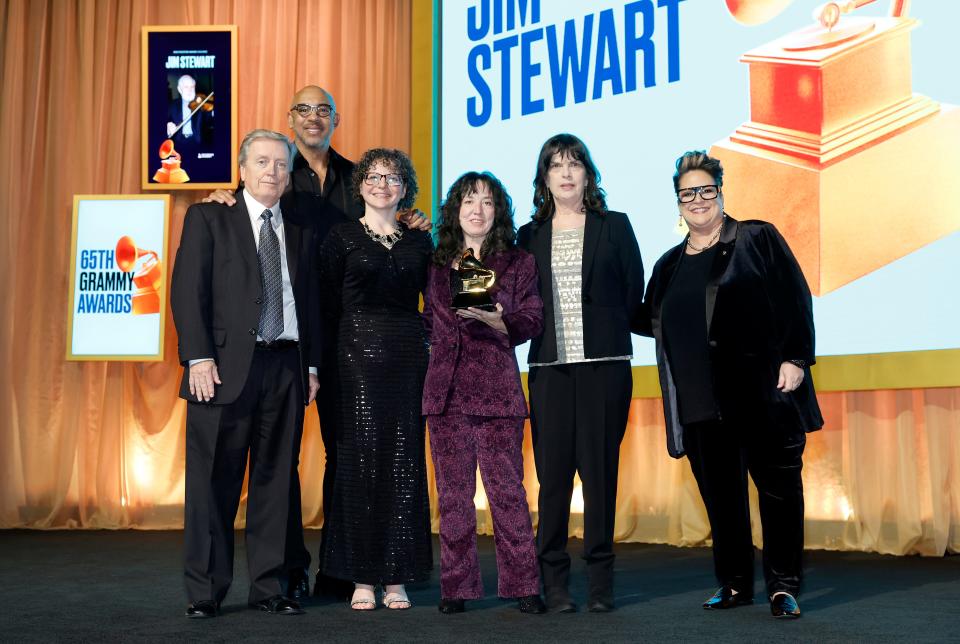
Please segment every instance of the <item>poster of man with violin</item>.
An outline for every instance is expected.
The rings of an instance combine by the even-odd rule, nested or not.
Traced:
[[[236,26],[144,26],[143,30],[142,105],[142,188],[163,190],[219,188],[236,185],[235,141],[236,121],[235,85],[236,81]]]

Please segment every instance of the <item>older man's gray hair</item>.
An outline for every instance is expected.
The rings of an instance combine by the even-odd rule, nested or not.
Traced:
[[[241,144],[238,157],[238,165],[242,166],[247,159],[249,153],[249,149],[253,142],[260,139],[275,140],[283,143],[287,151],[288,161],[288,165],[292,165],[294,147],[286,136],[278,132],[265,129],[256,129],[249,132],[244,138]]]

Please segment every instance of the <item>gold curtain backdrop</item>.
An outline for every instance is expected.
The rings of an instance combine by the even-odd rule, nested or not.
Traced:
[[[182,524],[185,403],[176,397],[181,368],[177,363],[175,330],[168,314],[163,363],[73,362],[64,361],[72,195],[140,192],[140,26],[237,24],[239,39],[239,133],[261,126],[286,132],[286,104],[297,87],[318,82],[334,93],[343,119],[333,145],[351,159],[374,144],[411,149],[411,14],[417,0],[167,0],[0,0],[0,207],[0,271],[6,279],[0,307],[0,425],[0,528],[179,528]],[[821,393],[825,430],[809,435],[804,469],[807,547],[931,555],[960,551],[960,388]],[[667,458],[660,400],[634,399],[622,450],[616,534],[618,540],[697,546],[709,540],[708,524],[688,464]],[[312,528],[322,524],[320,485],[324,455],[314,408],[308,410],[301,456],[305,523]],[[177,248],[185,209],[204,192],[174,192],[169,252]],[[528,432],[525,444],[526,484],[535,514],[537,487]],[[479,530],[490,533],[492,525],[480,493]],[[578,496],[575,492],[571,533],[579,534]]]

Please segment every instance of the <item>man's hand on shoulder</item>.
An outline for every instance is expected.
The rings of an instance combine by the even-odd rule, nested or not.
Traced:
[[[214,360],[204,360],[194,364],[189,367],[189,386],[190,394],[196,397],[197,401],[208,402],[215,396],[215,389],[214,384],[218,385],[222,384],[218,372],[216,364]]]
[[[428,232],[432,230],[432,225],[423,212],[418,209],[411,209],[398,212],[397,219],[409,228]]]
[[[209,203],[214,202],[230,206],[235,205],[237,201],[234,192],[223,189],[217,189],[211,193],[206,197],[202,199],[202,203]]]

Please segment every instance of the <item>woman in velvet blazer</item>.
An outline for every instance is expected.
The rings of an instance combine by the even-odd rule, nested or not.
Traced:
[[[458,179],[450,189],[442,209],[437,248],[429,274],[423,311],[432,347],[424,389],[422,412],[427,416],[436,475],[440,515],[441,575],[441,613],[457,613],[465,610],[465,601],[484,597],[476,545],[476,511],[473,501],[478,463],[494,521],[499,596],[518,599],[521,612],[538,614],[546,610],[539,594],[539,579],[532,527],[523,484],[522,444],[524,421],[527,414],[514,348],[542,331],[542,304],[537,291],[537,273],[533,257],[515,247],[511,200],[498,179],[487,173],[469,172]],[[479,308],[453,309],[453,293],[461,285],[456,270],[463,251],[469,247],[485,266],[495,271],[495,281],[490,291],[494,305],[490,312]]]
[[[496,273],[496,281],[491,291],[493,301],[503,307],[502,319],[506,332],[499,331],[486,324],[471,323],[452,308],[451,266],[430,266],[427,290],[430,306],[424,310],[430,329],[431,356],[424,387],[422,412],[426,415],[440,415],[446,412],[454,388],[461,389],[458,396],[462,413],[478,416],[525,418],[528,413],[514,348],[538,334],[542,326],[542,306],[536,290],[537,272],[532,256],[518,248],[510,248],[483,259],[484,265]]]
[[[783,237],[772,224],[758,220],[738,221],[725,214],[723,206],[723,171],[720,161],[698,150],[679,157],[673,179],[680,214],[690,234],[656,263],[645,295],[643,331],[655,338],[670,456],[687,456],[701,492],[711,526],[715,571],[720,587],[702,606],[707,609],[727,609],[753,602],[753,547],[747,484],[748,472],[757,486],[763,537],[763,567],[771,613],[778,618],[796,618],[801,614],[796,599],[801,585],[804,518],[804,505],[801,472],[806,433],[824,425],[809,370],[815,359],[812,298],[802,271]]]

